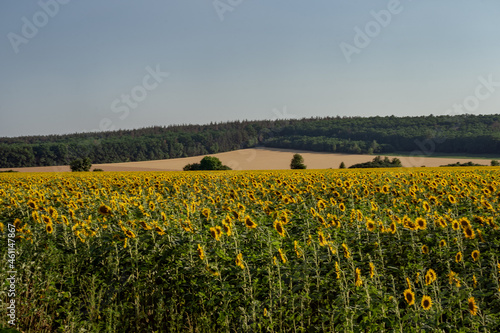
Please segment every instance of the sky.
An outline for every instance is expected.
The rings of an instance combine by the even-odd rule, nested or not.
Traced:
[[[140,0],[38,0],[2,0],[0,4],[0,137],[75,133],[179,124],[201,124],[239,120],[341,116],[407,116],[461,114],[500,114],[500,2],[496,0],[315,0]]]

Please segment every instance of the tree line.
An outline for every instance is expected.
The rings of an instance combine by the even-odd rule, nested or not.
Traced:
[[[426,154],[435,153],[500,154],[500,115],[477,115],[435,116],[431,115],[416,117],[333,117],[280,120],[238,121],[197,125],[153,126],[141,129],[40,136],[29,136],[10,138],[0,138],[0,168],[36,166],[47,166],[68,164],[75,159],[89,158],[94,163],[106,163],[165,159],[203,155],[259,146],[343,153],[368,154],[421,151]]]

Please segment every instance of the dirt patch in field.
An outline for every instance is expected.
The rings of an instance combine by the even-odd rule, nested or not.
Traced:
[[[236,170],[260,170],[289,169],[293,154],[298,153],[304,157],[304,162],[308,169],[317,169],[338,168],[341,162],[344,162],[347,167],[357,163],[367,162],[372,160],[375,156],[369,155],[339,154],[338,153],[316,152],[298,150],[267,148],[251,148],[209,155],[217,157],[225,164]],[[162,160],[120,163],[102,164],[93,164],[92,169],[98,168],[107,171],[180,171],[186,164],[197,163],[204,157],[202,156]],[[421,166],[432,167],[458,162],[462,163],[471,161],[478,164],[489,165],[489,160],[480,159],[429,157],[419,157],[397,156],[405,167],[419,167]],[[52,166],[46,167],[8,168],[0,169],[2,171],[11,169],[16,171],[27,172],[70,172],[69,166]],[[392,159],[393,155],[388,158]]]

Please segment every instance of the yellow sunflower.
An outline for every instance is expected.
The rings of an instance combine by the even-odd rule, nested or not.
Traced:
[[[410,289],[406,289],[404,292],[404,296],[405,300],[410,306],[414,304],[415,302],[415,296],[414,292]]]
[[[480,251],[476,250],[474,250],[471,255],[474,261],[477,261],[479,259],[480,255]]]
[[[432,306],[432,300],[430,296],[425,295],[422,297],[421,304],[422,308],[425,310],[430,310],[430,309]]]
[[[247,215],[245,218],[245,224],[248,228],[253,229],[257,227],[257,224],[250,218],[251,217]]]
[[[468,308],[471,315],[476,316],[478,311],[478,306],[476,304],[474,297],[470,297],[468,300]]]

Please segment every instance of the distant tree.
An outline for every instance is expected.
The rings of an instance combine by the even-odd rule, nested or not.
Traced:
[[[95,168],[94,170],[93,168],[93,172],[103,172],[104,170],[99,168]]]
[[[458,162],[450,164],[445,165],[441,165],[441,167],[455,167],[472,166],[485,166],[483,165],[474,163],[471,161],[467,162],[462,163]]]
[[[86,157],[88,158],[81,159],[77,159],[73,160],[70,164],[70,169],[71,167],[72,172],[89,171],[92,165],[91,162],[90,158]]]
[[[299,154],[294,154],[290,165],[291,169],[306,169],[306,165],[304,165],[304,158]]]
[[[497,160],[492,160],[491,162],[491,166],[500,166],[500,162]]]
[[[339,167],[341,169],[345,169],[346,167],[344,162],[342,161]]]
[[[398,158],[394,158],[391,160],[387,157],[383,158],[382,160],[381,156],[376,156],[371,162],[359,163],[351,166],[348,168],[379,168],[398,167],[402,167],[402,163],[401,162]]]
[[[200,165],[201,170],[220,170],[222,166],[222,162],[216,157],[208,156],[206,156],[201,160]]]
[[[207,170],[231,170],[231,168],[226,165],[222,165],[222,162],[216,157],[209,156],[205,156],[199,163],[188,164],[182,169],[185,171]]]

